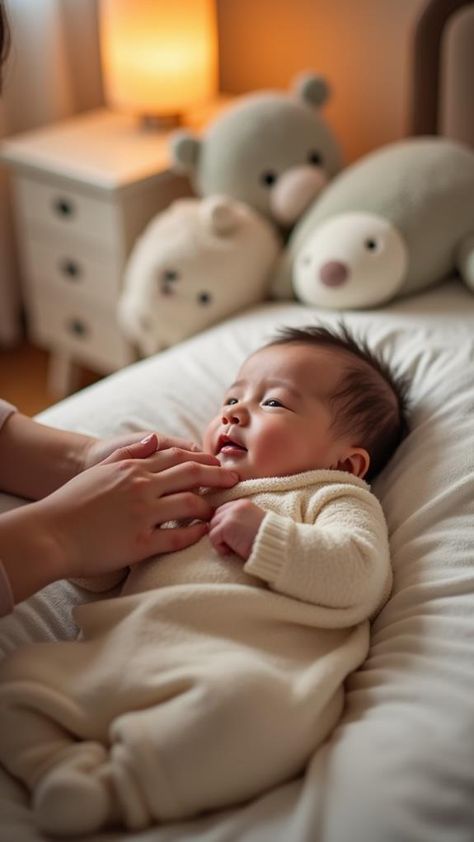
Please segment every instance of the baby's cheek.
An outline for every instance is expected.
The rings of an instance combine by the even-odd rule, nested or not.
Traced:
[[[204,452],[212,453],[214,452],[215,436],[215,432],[217,428],[218,424],[214,418],[208,425],[203,435],[202,442]]]

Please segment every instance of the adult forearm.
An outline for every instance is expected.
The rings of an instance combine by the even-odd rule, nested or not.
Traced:
[[[76,433],[52,428],[41,424],[19,413],[14,413],[5,423],[0,432],[0,489],[4,491],[34,500],[42,498],[55,490],[82,470],[85,449],[94,439]]]
[[[62,564],[58,548],[51,537],[42,527],[40,519],[36,517],[35,506],[40,504],[31,504],[0,515],[0,557],[7,575],[13,595],[14,603],[18,603],[62,576],[61,568]]]

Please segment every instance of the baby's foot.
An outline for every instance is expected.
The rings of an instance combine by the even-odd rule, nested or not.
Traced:
[[[107,779],[107,751],[101,744],[93,742],[76,743],[66,750],[59,761],[42,776],[38,783],[33,796],[33,809],[38,828],[48,833],[56,836],[83,835],[98,831],[112,822],[115,817],[113,813],[113,795]]]

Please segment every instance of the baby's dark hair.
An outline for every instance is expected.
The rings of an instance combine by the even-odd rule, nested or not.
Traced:
[[[391,369],[385,360],[369,348],[365,339],[355,338],[345,324],[340,322],[336,330],[317,325],[300,328],[286,327],[280,329],[269,345],[297,343],[344,352],[348,358],[344,373],[330,400],[337,432],[344,435],[350,428],[358,440],[357,445],[366,448],[370,457],[370,465],[365,478],[370,481],[383,469],[399,445],[408,434],[408,382],[406,378]]]

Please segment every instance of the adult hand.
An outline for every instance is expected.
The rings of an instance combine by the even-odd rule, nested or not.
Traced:
[[[210,506],[197,491],[201,487],[230,487],[238,481],[238,475],[221,467],[216,457],[200,452],[192,452],[174,447],[156,451],[157,439],[154,434],[145,442],[138,442],[114,453],[101,463],[80,473],[53,493],[39,501],[7,513],[0,518],[0,534],[3,559],[17,602],[54,579],[86,577],[103,574],[137,562],[155,554],[181,549],[197,541],[205,532],[212,513]],[[162,522],[183,519],[198,519],[203,522],[180,528],[160,529]]]
[[[150,430],[141,432],[131,432],[108,438],[100,439],[91,439],[85,442],[81,458],[82,470],[89,468],[103,461],[118,450],[122,450],[123,458],[140,458],[140,453],[135,449],[128,454],[128,448],[132,445],[137,445],[147,440],[149,435],[154,435],[156,439],[156,450],[162,450],[173,447],[192,452],[202,452],[202,447],[188,440],[159,433],[150,433]],[[144,455],[149,455],[149,446]]]
[[[209,528],[209,538],[214,548],[219,554],[224,556],[233,552],[246,561],[250,555],[255,538],[261,523],[265,516],[265,511],[247,499],[243,498],[225,503],[217,509],[211,520]]]

